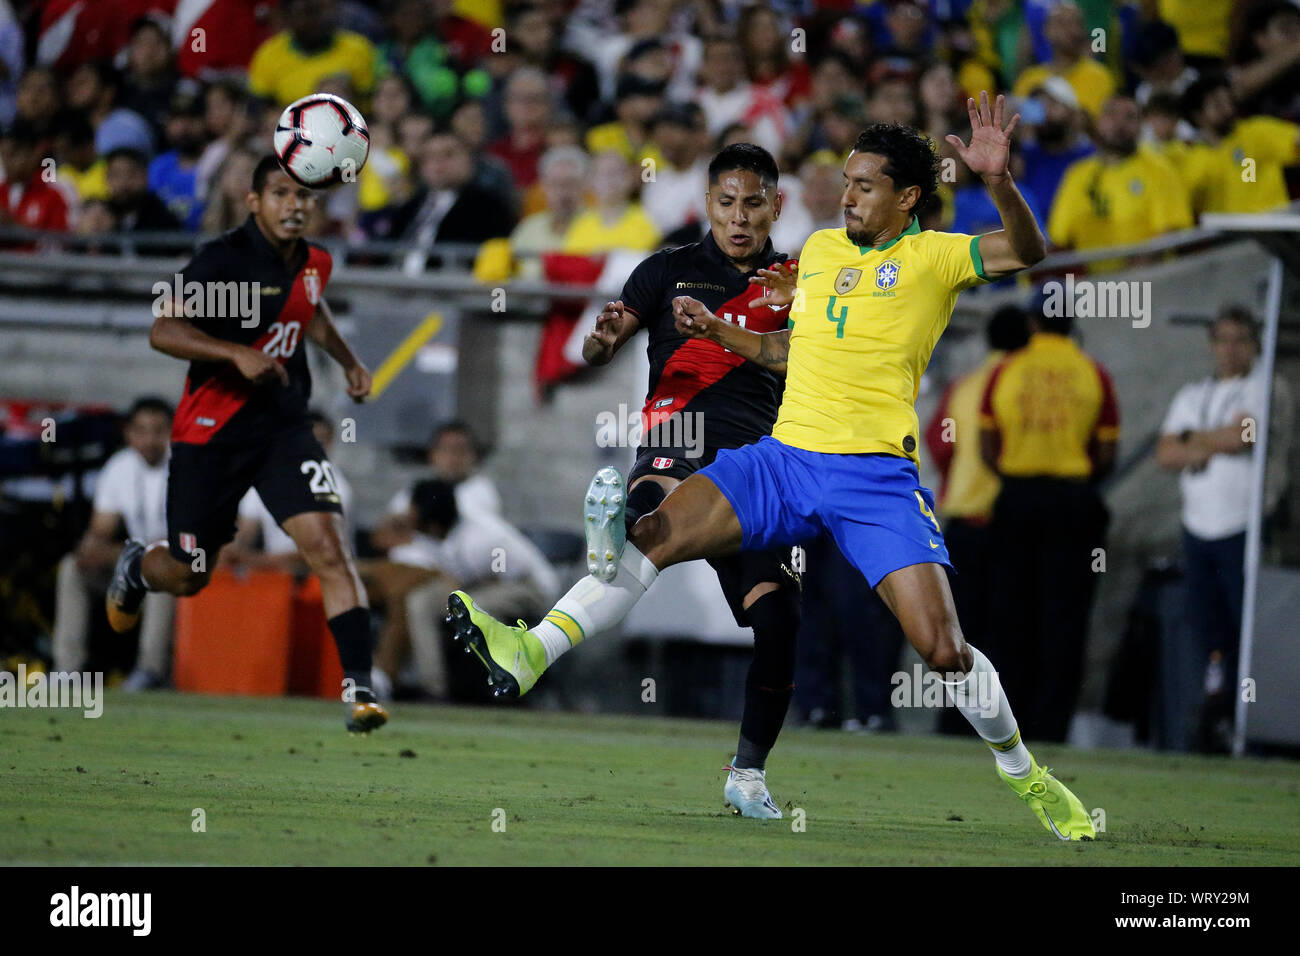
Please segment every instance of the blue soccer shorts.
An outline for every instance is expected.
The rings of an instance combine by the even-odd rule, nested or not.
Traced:
[[[743,529],[742,550],[756,550],[804,543],[826,531],[847,559],[863,574],[872,588],[893,571],[923,562],[952,566],[937,519],[932,493],[920,484],[917,468],[910,459],[887,454],[846,454],[813,452],[786,445],[768,436],[758,442],[738,449],[720,451],[715,462],[698,473],[709,478],[729,501]]]

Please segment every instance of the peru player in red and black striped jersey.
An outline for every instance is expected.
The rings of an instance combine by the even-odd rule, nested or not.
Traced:
[[[370,690],[371,638],[368,601],[354,564],[332,466],[312,431],[307,405],[312,387],[303,342],[313,340],[344,369],[350,397],[359,402],[370,392],[371,375],[338,332],[323,295],[333,265],[328,251],[301,238],[317,194],[292,182],[270,155],[257,165],[247,200],[251,212],[245,224],[203,245],[174,281],[156,284],[155,319],[149,343],[162,353],[191,362],[174,421],[167,498],[168,542],[127,542],[106,597],[110,623],[119,632],[133,625],[146,589],[190,596],[205,587],[220,549],[233,538],[239,501],[252,487],[320,580],[326,615],[344,667],[348,730],[368,732],[388,719]]]
[[[749,143],[724,148],[710,163],[706,201],[710,230],[699,242],[655,253],[633,270],[618,301],[607,304],[584,343],[583,354],[588,364],[603,365],[642,328],[647,329],[650,381],[642,416],[643,436],[634,467],[627,477],[626,527],[652,511],[677,484],[713,461],[718,451],[748,445],[771,433],[780,402],[784,379],[707,339],[690,337],[677,329],[672,299],[685,293],[706,303],[713,314],[754,331],[769,332],[787,328],[787,307],[770,305],[766,289],[774,284],[793,286],[795,262],[774,250],[768,234],[781,211],[777,164],[766,150]],[[755,651],[748,676],[738,750],[725,792],[730,805],[745,816],[781,817],[765,786],[764,762],[778,735],[792,696],[800,580],[791,566],[789,548],[765,552],[747,552],[711,560],[737,623],[754,629]]]

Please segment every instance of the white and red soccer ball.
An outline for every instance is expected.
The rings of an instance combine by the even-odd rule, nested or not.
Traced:
[[[274,136],[274,148],[282,168],[296,183],[311,188],[322,188],[339,183],[354,181],[367,160],[370,144],[367,124],[359,111],[349,102],[333,94],[313,93],[292,103],[281,114]]]

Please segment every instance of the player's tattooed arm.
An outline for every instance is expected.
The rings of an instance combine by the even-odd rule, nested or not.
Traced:
[[[617,352],[637,331],[638,325],[636,318],[627,311],[622,300],[608,302],[596,319],[595,327],[584,339],[582,349],[583,359],[590,365],[597,366],[607,364]]]
[[[1003,229],[981,236],[977,243],[986,276],[994,278],[1013,273],[1041,261],[1046,254],[1046,242],[1034,216],[1012,179],[1009,169],[1011,135],[1020,119],[1018,112],[1004,125],[1005,96],[998,95],[991,108],[987,93],[981,90],[979,102],[968,98],[967,105],[972,129],[969,146],[956,135],[948,135],[945,141],[954,146],[963,162],[983,180],[1002,221]]]
[[[152,348],[175,358],[190,361],[231,362],[245,378],[256,383],[276,381],[288,386],[288,373],[278,361],[257,349],[211,336],[197,328],[184,314],[183,308],[177,308],[169,298],[158,304],[149,340]]]
[[[354,353],[346,341],[338,331],[327,303],[322,297],[306,330],[307,337],[325,350],[339,365],[344,371],[347,382],[347,392],[356,402],[360,402],[370,393],[372,382],[370,372]]]
[[[696,299],[688,296],[677,296],[673,301],[676,330],[694,338],[705,338],[716,342],[735,354],[780,374],[785,374],[789,348],[790,333],[788,329],[769,333],[760,333],[740,327],[717,317]]]

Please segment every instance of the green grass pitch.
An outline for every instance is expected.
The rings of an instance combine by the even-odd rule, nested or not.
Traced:
[[[108,693],[102,718],[85,720],[78,711],[21,709],[0,711],[0,862],[15,864],[245,864],[378,865],[573,864],[1259,865],[1300,864],[1300,829],[1295,826],[1300,766],[1282,761],[1215,759],[1039,746],[1035,756],[1056,769],[1089,808],[1104,809],[1106,830],[1095,844],[1060,844],[996,776],[991,755],[974,740],[787,730],[769,761],[769,784],[787,819],[768,822],[743,820],[723,811],[721,789],[737,728],[725,722],[551,713],[520,708],[392,707],[393,723],[369,738],[349,737],[342,728],[341,705],[313,701]],[[194,832],[195,809],[203,810],[206,832]],[[803,832],[791,827],[802,808]]]

